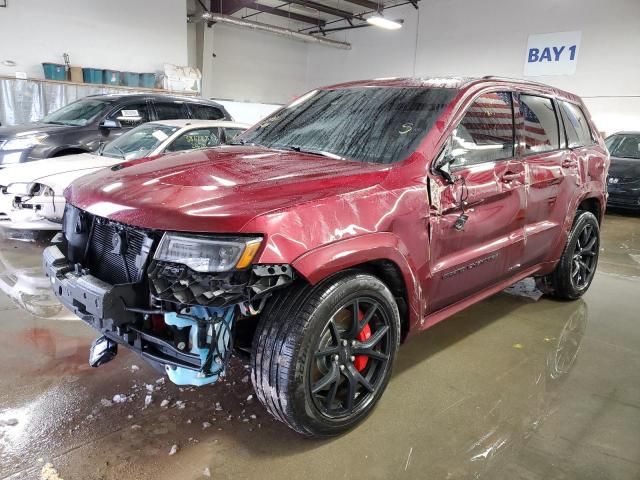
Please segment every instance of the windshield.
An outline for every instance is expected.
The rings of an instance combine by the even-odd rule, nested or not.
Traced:
[[[411,154],[456,93],[455,89],[394,88],[368,87],[364,88],[348,88],[332,90],[316,90],[306,94],[260,123],[256,129],[239,136],[232,143],[253,144],[274,148],[289,149],[357,161],[387,164],[402,160]]]
[[[178,130],[179,127],[168,126],[159,124],[147,123],[134,128],[106,145],[101,153],[104,156],[119,158],[130,160],[141,158],[147,156],[169,137]]]
[[[608,138],[605,143],[606,143],[612,157],[640,159],[640,134],[636,134],[632,135],[618,135]]]
[[[92,120],[102,112],[108,104],[108,102],[94,99],[81,99],[65,106],[58,110],[44,117],[41,122],[47,123],[67,125],[84,126]]]

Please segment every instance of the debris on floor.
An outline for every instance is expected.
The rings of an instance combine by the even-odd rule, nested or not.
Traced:
[[[41,471],[40,478],[42,480],[64,480],[59,475],[57,471],[51,463],[46,463],[43,467]]]
[[[171,456],[175,455],[178,451],[178,445],[174,444],[171,448],[169,452],[170,457]]]
[[[532,299],[533,301],[537,301],[543,296],[543,292],[537,288],[535,280],[532,278],[527,278],[505,289],[504,292],[511,295],[516,296]]]

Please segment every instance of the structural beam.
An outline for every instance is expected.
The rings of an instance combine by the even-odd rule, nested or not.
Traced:
[[[378,11],[382,11],[384,7],[383,3],[379,3],[369,0],[344,0],[350,3],[351,3],[365,8],[369,10]]]
[[[299,5],[325,13],[330,15],[339,17],[345,19],[349,19],[360,18],[357,16],[350,12],[321,4],[311,0],[290,0],[290,2]]]
[[[248,8],[260,12],[294,20],[305,23],[322,26],[326,23],[324,20],[305,15],[278,9],[278,8],[260,4],[253,0],[210,0],[210,11],[216,13],[227,15],[231,15],[245,8]]]

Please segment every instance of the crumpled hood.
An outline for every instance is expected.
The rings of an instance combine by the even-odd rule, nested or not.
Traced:
[[[389,170],[386,166],[332,159],[320,156],[255,147],[225,147],[165,155],[158,158],[137,160],[94,173],[73,184],[67,192],[68,201],[78,207],[97,215],[130,225],[165,230],[204,232],[239,232],[245,224],[255,216],[333,195],[352,192],[374,186],[383,180]]]
[[[14,183],[32,183],[36,182],[43,183],[53,188],[57,195],[61,195],[66,186],[77,178],[95,170],[111,166],[123,160],[86,153],[79,154],[46,159],[8,166],[0,171],[0,185],[5,186]]]

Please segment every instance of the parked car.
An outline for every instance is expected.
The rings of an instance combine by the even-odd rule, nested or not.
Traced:
[[[320,437],[343,433],[368,415],[384,391],[401,341],[526,277],[535,276],[548,295],[575,300],[590,287],[599,255],[599,227],[606,201],[605,182],[609,161],[606,147],[578,96],[539,84],[488,77],[479,79],[393,79],[356,82],[313,90],[240,135],[233,145],[123,164],[117,171],[99,171],[69,186],[62,236],[44,252],[43,266],[60,301],[103,334],[92,346],[89,362],[96,367],[114,357],[118,343],[164,369],[173,383],[199,385],[215,382],[223,372],[232,346],[251,352],[252,380],[257,396],[273,416],[304,435]]]
[[[608,205],[615,208],[628,209],[640,211],[640,132],[621,132],[608,137],[605,141],[611,156],[611,164],[608,179],[608,188],[609,194]]]
[[[0,170],[0,225],[12,229],[45,230],[59,230],[65,205],[64,190],[76,179],[89,173],[127,161],[145,157],[154,157],[163,153],[181,151],[216,146],[231,140],[237,135],[247,129],[249,125],[226,121],[190,120],[167,120],[142,124],[114,140],[94,153],[86,153],[32,162],[13,166]]]
[[[73,102],[46,116],[40,122],[4,127],[0,127],[0,168],[9,165],[47,158],[95,151],[103,144],[110,141],[141,123],[157,120],[188,119],[217,120],[233,120],[222,105],[205,99],[154,94],[119,94],[117,95],[92,95]]]

